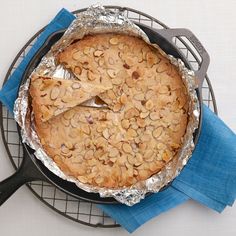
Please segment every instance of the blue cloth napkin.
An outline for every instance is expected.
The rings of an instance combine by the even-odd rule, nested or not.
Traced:
[[[161,192],[151,195],[132,207],[120,204],[112,205],[98,205],[105,213],[109,215],[125,228],[127,231],[132,232],[147,221],[156,216],[190,199],[193,199],[206,206],[220,212],[228,205],[232,205],[236,197],[236,135],[212,112],[204,105],[202,132],[197,145],[191,158],[179,176],[172,182],[171,186]],[[15,71],[5,84],[0,92],[0,99],[5,106],[11,111],[13,111],[14,102],[16,98],[18,87],[25,69],[32,57],[51,33],[61,29],[67,28],[74,18],[73,15],[64,9],[62,9],[45,29],[29,52]]]

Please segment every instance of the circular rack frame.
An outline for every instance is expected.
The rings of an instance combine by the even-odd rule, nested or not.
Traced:
[[[83,201],[74,198],[61,191],[54,186],[46,182],[40,181],[35,181],[27,184],[28,187],[35,196],[46,205],[59,214],[72,220],[85,225],[96,227],[110,228],[120,226],[114,220],[104,214],[101,210],[96,207],[96,204]],[[0,123],[3,142],[11,162],[14,168],[17,169],[20,165],[23,155],[22,144],[21,144],[17,130],[16,124],[12,115],[7,109],[7,108],[0,103]],[[139,11],[127,7],[111,6],[106,6],[106,8],[119,10],[120,11],[131,20],[137,22],[147,25],[153,28],[163,29],[169,27],[153,17]],[[174,38],[174,42],[190,63],[193,69],[197,69],[201,61],[199,56],[189,41],[181,37]],[[32,47],[44,28],[43,28],[33,36],[32,36],[16,56],[9,68],[5,77],[4,83],[8,80],[14,71],[24,58],[31,47]],[[217,114],[217,106],[213,90],[208,76],[206,76],[204,81],[202,90],[203,102]],[[86,10],[86,8],[72,12],[76,15]]]

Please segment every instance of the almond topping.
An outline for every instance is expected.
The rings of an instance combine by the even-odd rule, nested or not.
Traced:
[[[81,75],[82,71],[81,67],[77,66],[76,66],[74,70],[75,74],[77,75]]]
[[[142,93],[137,93],[139,94],[135,94],[134,97],[135,100],[140,101],[144,100],[144,94]]]
[[[99,50],[96,50],[94,53],[95,58],[96,57],[99,57],[103,55],[104,54],[103,51]]]
[[[88,179],[84,176],[78,176],[77,179],[82,183],[87,183],[88,181]]]
[[[117,71],[113,69],[109,69],[108,68],[107,73],[111,78],[115,78],[117,74]]]
[[[160,119],[160,116],[158,112],[151,112],[149,116],[150,116],[150,119],[154,121]]]
[[[84,158],[87,160],[92,159],[94,154],[93,151],[94,150],[90,150],[86,152]]]
[[[119,154],[119,152],[116,148],[112,148],[110,151],[109,156],[112,157],[117,157]]]
[[[135,70],[132,74],[132,78],[136,80],[140,77],[139,73],[136,71]]]
[[[152,101],[153,100],[148,100],[145,104],[145,106],[147,110],[151,110],[152,109],[154,105]]]
[[[128,129],[130,125],[129,120],[125,119],[121,121],[121,124],[124,129]]]
[[[132,148],[128,143],[124,143],[122,146],[123,151],[126,153],[132,153]]]
[[[126,104],[128,99],[126,94],[124,93],[123,93],[120,98],[120,100],[122,104]]]
[[[110,44],[115,45],[119,44],[118,43],[118,38],[114,38],[116,37],[112,38],[109,40]]]
[[[72,88],[75,89],[79,89],[81,87],[80,83],[75,82],[72,84]]]
[[[160,137],[160,135],[161,135],[163,131],[163,127],[159,127],[153,131],[153,137],[156,138]]]
[[[60,91],[58,87],[53,87],[53,89],[51,91],[50,97],[53,101],[54,100],[59,96]]]
[[[108,63],[111,65],[115,65],[113,64],[115,63],[113,58],[109,57],[108,59]]]
[[[104,135],[102,136],[106,139],[109,139],[110,135],[108,129],[106,127],[105,131],[104,129],[102,133]]]

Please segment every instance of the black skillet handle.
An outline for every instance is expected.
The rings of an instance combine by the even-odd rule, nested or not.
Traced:
[[[38,180],[42,179],[42,176],[41,176],[29,157],[25,156],[24,157],[22,163],[18,170],[12,175],[6,179],[1,182],[0,183],[0,206],[20,187],[26,183],[34,180]]]
[[[172,41],[174,37],[183,36],[187,38],[192,44],[199,54],[201,58],[201,63],[199,68],[196,72],[195,70],[195,74],[199,82],[199,87],[201,88],[210,62],[210,58],[209,55],[201,43],[198,39],[190,30],[182,28],[178,28],[174,29],[159,29],[155,31],[167,40],[172,44],[173,44],[173,41]]]

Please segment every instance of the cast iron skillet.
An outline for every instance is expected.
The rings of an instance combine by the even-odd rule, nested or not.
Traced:
[[[23,148],[24,154],[22,163],[18,170],[11,176],[1,182],[0,183],[0,206],[4,203],[19,187],[28,182],[38,180],[47,181],[66,193],[76,198],[95,203],[110,204],[118,203],[114,198],[101,198],[97,193],[89,193],[80,189],[73,183],[64,180],[55,175],[44,166],[42,162],[37,159],[34,155],[34,151],[23,142]],[[152,43],[156,43],[168,54],[170,54],[177,58],[181,59],[189,69],[192,69],[189,63],[182,54],[172,42],[173,37],[178,36],[184,36],[189,39],[201,56],[202,62],[198,71],[195,72],[199,83],[199,88],[196,89],[200,103],[200,107],[202,112],[202,100],[201,91],[202,85],[209,63],[209,55],[199,41],[193,34],[193,33],[186,29],[166,29],[156,30],[139,23],[136,23],[149,37]],[[42,58],[50,49],[53,44],[60,39],[64,32],[65,31],[58,31],[49,36],[47,40],[34,56],[27,67],[22,79],[21,84],[23,84]],[[202,118],[202,113],[201,111],[199,126],[194,135],[194,142],[196,143],[200,134]],[[18,126],[19,137],[20,135],[20,127]]]

